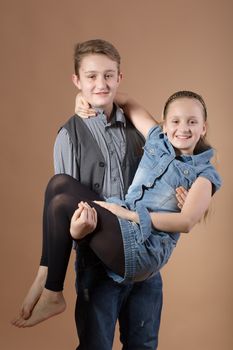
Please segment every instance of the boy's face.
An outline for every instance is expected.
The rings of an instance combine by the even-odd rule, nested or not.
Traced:
[[[103,109],[106,113],[110,115],[113,105],[113,101],[115,97],[118,87],[122,78],[122,74],[118,72],[117,63],[109,58],[105,55],[101,54],[89,54],[82,59],[79,70],[79,77],[75,75],[73,77],[73,81],[76,86],[81,90],[84,97],[91,105],[91,106]]]

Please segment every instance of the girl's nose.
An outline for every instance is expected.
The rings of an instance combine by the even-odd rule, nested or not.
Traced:
[[[190,129],[188,124],[186,123],[182,123],[178,126],[180,127],[180,131],[184,132],[188,132]]]

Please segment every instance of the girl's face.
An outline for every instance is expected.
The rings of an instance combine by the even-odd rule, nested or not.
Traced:
[[[204,136],[206,133],[206,123],[204,120],[204,115],[203,108],[200,102],[193,98],[187,98],[185,97],[172,101],[168,107],[167,113],[163,128],[163,132],[166,133],[169,140],[175,149],[178,150],[179,154],[193,154],[194,149],[201,136]]]

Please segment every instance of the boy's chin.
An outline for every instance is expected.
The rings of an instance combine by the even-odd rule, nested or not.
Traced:
[[[113,101],[108,102],[110,103],[100,103],[102,102],[98,103],[94,103],[93,102],[92,107],[98,109],[103,109],[103,110],[107,109],[113,105]]]

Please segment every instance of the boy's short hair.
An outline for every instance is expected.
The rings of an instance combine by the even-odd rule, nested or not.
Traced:
[[[117,63],[118,72],[120,72],[120,66],[121,58],[119,53],[115,47],[110,43],[104,40],[100,39],[92,39],[94,40],[89,40],[84,42],[78,43],[75,45],[74,54],[74,65],[75,73],[78,77],[79,75],[79,71],[82,59],[86,56],[90,54],[100,54],[105,55],[109,58]]]

